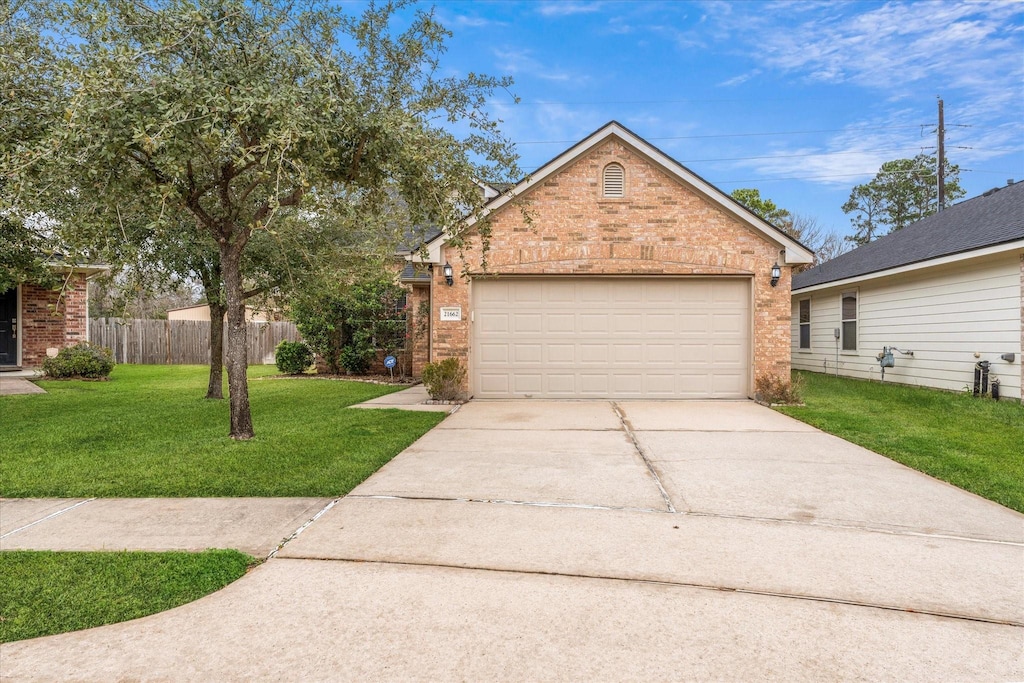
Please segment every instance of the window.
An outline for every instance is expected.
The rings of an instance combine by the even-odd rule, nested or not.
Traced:
[[[842,294],[841,301],[842,341],[842,349],[852,351],[857,350],[857,292],[847,292]]]
[[[603,175],[603,197],[620,198],[624,197],[624,169],[619,163],[611,163],[604,168]]]
[[[811,344],[810,311],[811,306],[810,299],[799,300],[799,349],[811,349]]]

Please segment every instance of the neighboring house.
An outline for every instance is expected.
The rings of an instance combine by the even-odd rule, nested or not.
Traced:
[[[45,358],[56,354],[61,348],[88,340],[88,305],[87,282],[89,278],[108,269],[104,266],[70,266],[54,265],[60,271],[64,286],[55,290],[42,287],[27,282],[0,294],[0,372],[40,367]]]
[[[879,355],[885,347],[898,347],[893,354],[895,366],[886,369],[883,380],[955,390],[973,386],[975,364],[981,360],[990,362],[990,379],[999,379],[1001,396],[1021,399],[1024,301],[1024,183],[1018,181],[963,202],[793,277],[792,316],[792,356],[794,368],[864,378],[882,379]]]
[[[192,306],[183,307],[167,310],[167,320],[210,321],[210,309],[208,304],[200,304]],[[245,318],[247,322],[268,322],[282,319],[279,313],[275,318],[275,315],[265,310],[260,310],[250,306],[246,306],[245,311]]]
[[[429,320],[414,321],[414,326],[428,331],[414,346],[414,370],[428,359],[460,358],[468,370],[468,393],[478,398],[739,398],[752,397],[756,376],[790,374],[789,331],[790,265],[811,263],[811,252],[621,125],[612,121],[504,192],[491,187],[487,218],[491,232],[484,271],[478,234],[471,230],[466,251],[447,245],[444,233],[428,241],[425,258],[414,251],[402,280],[411,286],[410,311],[430,310]]]

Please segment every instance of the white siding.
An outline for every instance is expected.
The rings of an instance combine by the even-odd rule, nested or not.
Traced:
[[[895,354],[895,368],[886,368],[884,380],[960,391],[973,383],[974,364],[978,360],[992,361],[990,379],[999,378],[1002,396],[1021,399],[1022,309],[1024,262],[1019,252],[958,262],[959,263],[802,294],[793,294],[792,323],[792,368],[835,374],[837,367],[837,342],[832,331],[840,325],[840,293],[854,290],[858,292],[858,348],[855,352],[838,350],[838,374],[880,380],[881,370],[876,356],[886,345],[914,351],[913,357]],[[799,349],[799,300],[811,298],[811,350]],[[1003,353],[1015,353],[1013,364],[1000,359]]]

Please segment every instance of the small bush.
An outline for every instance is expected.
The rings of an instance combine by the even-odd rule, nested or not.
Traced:
[[[755,397],[758,401],[769,404],[799,404],[803,402],[802,396],[803,380],[802,376],[796,374],[791,380],[774,374],[758,376],[755,381]]]
[[[60,350],[55,358],[46,358],[43,363],[43,370],[47,376],[55,378],[75,378],[104,379],[108,377],[115,365],[110,349],[86,342],[81,343]]]
[[[373,348],[363,344],[354,343],[344,346],[340,355],[340,363],[349,374],[361,375],[367,372],[373,359],[376,354]]]
[[[462,392],[462,386],[466,377],[466,371],[457,358],[449,358],[436,363],[427,363],[424,368],[422,378],[430,397],[435,400],[457,400]]]
[[[282,373],[295,375],[303,373],[314,363],[314,356],[312,351],[304,342],[297,342],[281,341],[275,349],[275,362],[278,369]]]

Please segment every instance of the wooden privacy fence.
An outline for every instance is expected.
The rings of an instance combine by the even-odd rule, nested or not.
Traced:
[[[138,364],[208,364],[210,360],[209,348],[211,323],[207,321],[98,318],[89,320],[90,341],[113,351],[115,362]],[[248,322],[248,363],[253,364],[273,364],[276,346],[283,340],[300,341],[301,337],[294,322]]]

